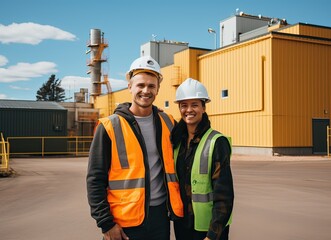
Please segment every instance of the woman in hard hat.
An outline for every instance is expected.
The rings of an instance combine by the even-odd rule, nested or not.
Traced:
[[[181,196],[184,204],[184,218],[174,222],[175,235],[177,240],[195,240],[210,239],[224,240],[228,238],[234,199],[234,193],[232,176],[230,164],[231,146],[228,138],[219,132],[212,129],[210,123],[205,106],[210,100],[206,89],[199,81],[189,78],[182,83],[178,88],[176,92],[176,99],[175,103],[178,103],[181,119],[172,131],[171,137],[174,149],[174,157],[177,175],[179,180]]]

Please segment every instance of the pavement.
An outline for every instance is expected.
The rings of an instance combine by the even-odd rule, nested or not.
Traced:
[[[233,154],[231,163],[235,190],[235,201],[233,215],[233,222],[230,229],[230,240],[282,240],[307,239],[329,240],[331,233],[330,227],[331,223],[331,160],[324,156],[258,156]],[[15,174],[11,177],[0,178],[0,240],[94,240],[100,240],[102,235],[90,215],[86,194],[86,185],[85,181],[88,157],[67,158],[61,157],[46,157],[44,158],[21,158],[11,159],[10,166],[15,170]],[[172,231],[171,240],[175,239]]]
[[[331,156],[323,155],[311,155],[299,156],[279,155],[272,155],[274,156],[268,155],[251,155],[237,154],[233,154],[231,159],[234,161],[282,161],[313,161],[330,160],[331,162]]]

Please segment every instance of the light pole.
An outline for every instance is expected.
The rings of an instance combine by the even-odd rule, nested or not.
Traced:
[[[217,38],[216,31],[212,28],[208,28],[208,33],[213,34],[214,34],[214,49],[218,48],[217,47]]]

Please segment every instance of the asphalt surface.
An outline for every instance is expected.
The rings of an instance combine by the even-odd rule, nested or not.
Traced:
[[[235,205],[230,233],[230,240],[284,240],[304,239],[331,240],[331,159],[319,156],[305,157],[274,157],[233,155],[232,167],[235,189]],[[85,181],[87,162],[87,157],[69,158],[49,157],[45,158],[21,158],[11,159],[10,166],[15,172],[14,176],[0,178],[0,240],[101,240],[101,235],[89,213],[89,207],[87,203]]]

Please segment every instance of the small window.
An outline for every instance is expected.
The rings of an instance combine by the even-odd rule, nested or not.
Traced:
[[[221,95],[222,99],[227,98],[228,98],[228,89],[223,89]]]
[[[168,108],[169,106],[169,101],[165,101],[165,105],[164,103],[165,108]]]

